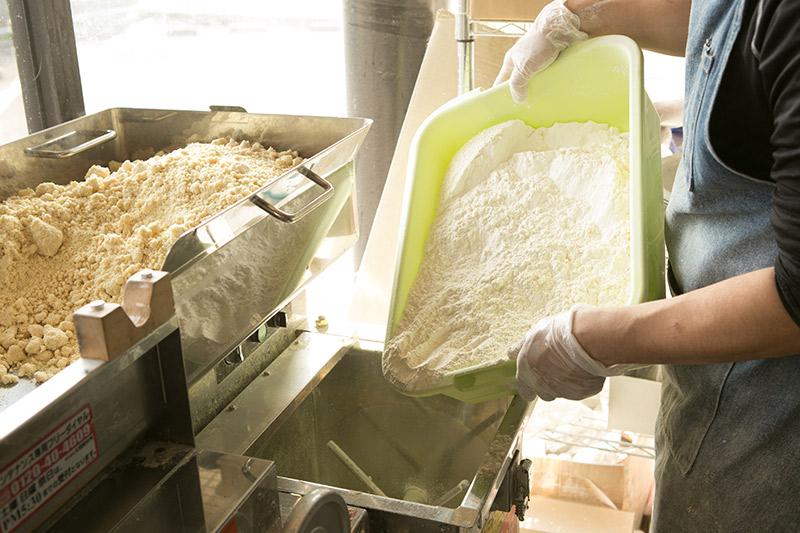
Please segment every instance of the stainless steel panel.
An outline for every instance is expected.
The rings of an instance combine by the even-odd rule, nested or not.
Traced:
[[[77,503],[44,525],[44,529],[53,532],[94,531],[102,532],[181,531],[279,533],[281,520],[274,463],[268,461],[190,448],[160,441],[145,441],[141,446],[103,472],[102,476],[76,498]]]
[[[346,202],[352,200],[352,162],[327,177],[334,186],[334,195],[322,205],[295,223],[289,224],[269,216],[251,204],[242,203],[181,238],[172,250],[191,248],[198,251],[186,268],[178,267],[173,284],[189,383],[193,383],[233,348],[254,331],[270,316],[288,303],[309,280],[327,266],[331,259],[319,257],[317,253]],[[238,226],[247,228],[226,243],[226,237],[236,228],[225,221],[228,215],[237,217],[253,213],[255,223]],[[286,205],[304,205],[308,197],[316,194],[315,186]],[[171,267],[172,251],[167,259],[167,270]],[[333,259],[347,248],[333,251]],[[207,244],[205,251],[199,248]]]
[[[16,488],[36,486],[40,495],[35,512],[25,521],[26,527],[34,527],[61,506],[85,484],[146,433],[190,446],[193,441],[177,328],[177,320],[174,316],[112,362],[104,362],[81,359],[0,412],[0,488],[10,488],[10,493],[3,496],[3,505],[11,505],[8,496],[14,497],[14,479],[19,477],[21,485]],[[77,425],[71,422],[80,412],[82,417]],[[79,427],[86,430],[72,441]]]
[[[355,342],[351,339],[308,333],[304,333],[270,365],[267,372],[259,376],[246,388],[215,418],[195,437],[198,447],[245,455],[265,437],[265,433],[276,431],[286,419],[328,373]]]
[[[305,318],[292,315],[287,318],[287,327],[267,328],[267,338],[260,345],[249,339],[243,343],[242,351],[247,357],[227,374],[222,381],[219,381],[216,369],[222,366],[227,366],[224,360],[216,366],[214,371],[207,372],[198,380],[194,382],[189,390],[193,428],[197,435],[204,427],[272,362],[296,340],[296,330]],[[284,309],[291,309],[295,307],[294,302]]]
[[[0,147],[0,199],[48,180],[60,184],[81,178],[92,165],[131,159],[141,150],[162,150],[222,137],[255,142],[280,150],[295,149],[307,160],[300,167],[289,171],[181,236],[168,252],[163,268],[171,273],[188,378],[190,385],[299,292],[312,279],[351,246],[358,239],[354,193],[354,157],[370,127],[369,119],[254,114],[226,111],[198,112],[190,111],[114,108],[65,123]],[[266,202],[290,213],[305,214],[288,222],[275,218],[261,207]],[[45,147],[60,157],[34,157]],[[96,132],[115,132],[98,141]],[[322,179],[332,185],[323,195]],[[275,187],[282,187],[281,195],[274,194]]]
[[[533,406],[518,397],[469,405],[444,396],[417,399],[399,394],[386,383],[380,368],[380,343],[366,343],[342,353],[332,345],[325,348],[321,342],[327,335],[305,333],[305,340],[289,353],[291,364],[269,366],[269,378],[258,378],[232,402],[233,409],[221,413],[197,438],[198,443],[218,450],[267,458],[277,463],[279,490],[302,494],[321,486],[335,488],[351,506],[366,508],[371,519],[396,527],[407,527],[418,531],[479,531],[497,494],[514,455],[519,448],[523,425]],[[361,480],[332,452],[328,443],[335,442],[387,496],[373,495]],[[441,502],[441,496],[463,481],[468,487],[449,502]],[[291,384],[295,390],[285,395],[281,383]],[[330,371],[326,361],[339,361]],[[295,391],[314,387],[310,394]]]
[[[215,452],[201,449],[197,454],[197,466],[202,490],[203,510],[206,531],[235,531],[243,533],[281,533],[281,517],[275,465],[270,461]]]
[[[201,531],[203,527],[202,496],[193,449],[189,446],[159,441],[147,440],[133,447],[96,476],[89,484],[42,526],[41,530],[55,533],[79,531],[115,532],[148,529],[155,531]]]

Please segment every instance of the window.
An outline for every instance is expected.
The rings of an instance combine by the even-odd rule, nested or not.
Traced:
[[[24,136],[28,133],[22,100],[20,83],[17,71],[17,66],[12,37],[10,20],[6,2],[0,2],[0,145]]]
[[[343,22],[342,3],[328,0],[302,0],[295,2],[272,0],[171,0],[167,2],[152,0],[70,0],[85,111],[89,114],[114,107],[208,110],[211,105],[240,106],[252,113],[346,116]],[[0,1],[0,144],[28,134],[24,113],[7,5]]]
[[[162,108],[208,110],[210,105],[236,105],[255,113],[346,115],[344,55],[341,2],[326,0],[304,0],[293,2],[273,0],[172,0],[168,2],[152,0],[71,0],[86,112],[91,113],[112,107]]]

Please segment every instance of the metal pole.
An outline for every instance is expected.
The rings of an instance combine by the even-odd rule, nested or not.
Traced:
[[[460,95],[470,91],[474,88],[474,70],[473,55],[474,39],[470,31],[470,24],[467,9],[468,0],[459,0],[458,5],[458,10],[455,14],[455,38],[457,43],[458,59],[458,94]]]
[[[85,111],[70,4],[69,0],[7,0],[28,129],[32,133],[84,115]]]

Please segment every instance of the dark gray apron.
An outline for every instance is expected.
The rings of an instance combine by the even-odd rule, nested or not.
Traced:
[[[698,365],[672,365],[664,367],[661,409],[657,426],[656,497],[652,531],[662,533],[685,532],[800,531],[800,355],[782,358],[730,364]],[[712,107],[730,51],[741,27],[743,0],[693,1],[686,57],[686,91],[684,115],[685,143],[683,157],[667,209],[666,230],[673,290],[684,293],[737,275],[773,265],[778,251],[769,218],[773,185],[734,172],[719,160],[710,144],[708,128]]]

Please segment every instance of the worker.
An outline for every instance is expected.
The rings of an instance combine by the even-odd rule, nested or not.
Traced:
[[[517,360],[517,388],[523,397],[583,399],[600,391],[607,376],[620,374],[636,364],[662,364],[662,400],[656,427],[655,499],[651,532],[800,531],[800,466],[800,230],[800,2],[769,0],[559,0],[544,7],[532,27],[507,53],[497,81],[508,81],[515,101],[525,100],[527,81],[554,60],[561,50],[588,37],[619,33],[631,37],[644,49],[686,57],[686,71],[683,119],[683,156],[666,211],[665,232],[669,260],[668,279],[674,297],[620,308],[599,308],[581,305],[538,322],[508,354]]]

